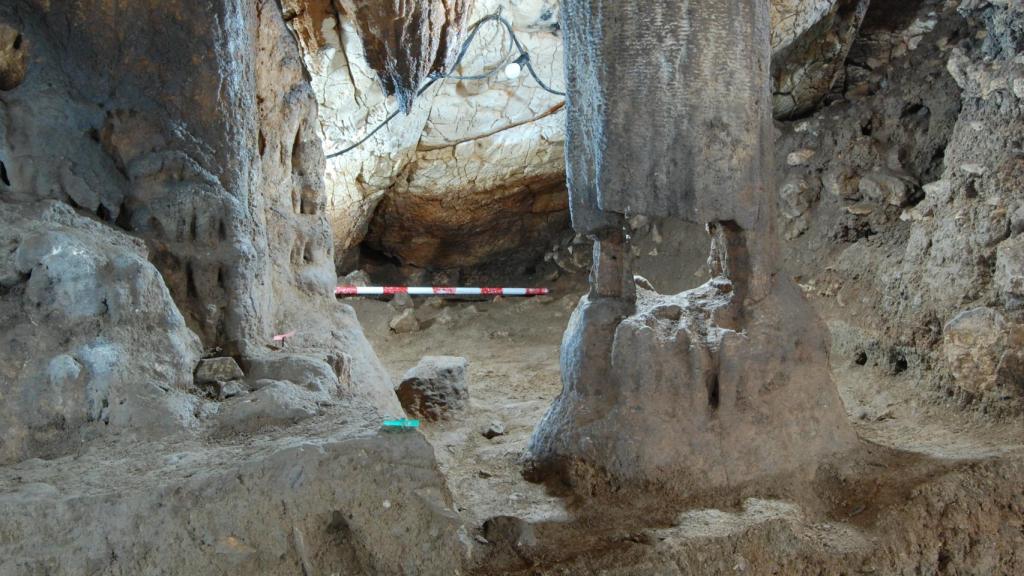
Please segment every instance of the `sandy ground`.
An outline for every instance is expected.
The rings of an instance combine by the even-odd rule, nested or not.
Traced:
[[[469,362],[469,408],[440,423],[425,423],[422,430],[434,447],[459,509],[471,526],[478,526],[488,518],[503,515],[519,517],[529,521],[550,521],[565,517],[561,500],[545,494],[544,488],[521,479],[519,462],[533,429],[560,390],[559,348],[562,332],[583,290],[577,283],[565,282],[552,297],[517,299],[503,298],[474,301],[449,301],[446,305],[453,318],[450,324],[433,323],[414,333],[396,334],[387,325],[397,310],[385,301],[367,299],[347,302],[353,305],[367,335],[396,384],[424,355],[464,356]],[[504,427],[505,434],[487,440],[482,432],[495,422]],[[420,298],[415,304],[424,306]]]

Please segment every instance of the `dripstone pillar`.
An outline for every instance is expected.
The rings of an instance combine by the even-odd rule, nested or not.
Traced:
[[[829,373],[827,332],[791,281],[779,274],[772,176],[772,127],[769,72],[769,13],[767,0],[639,0],[565,0],[562,5],[568,91],[567,166],[574,229],[596,239],[590,293],[581,300],[561,344],[563,391],[534,433],[527,455],[527,476],[537,480],[559,478],[582,491],[592,491],[595,482],[618,487],[655,486],[687,493],[811,467],[824,456],[850,447],[855,441]],[[709,281],[695,290],[664,296],[631,283],[628,218],[635,215],[670,216],[705,224],[710,235]]]

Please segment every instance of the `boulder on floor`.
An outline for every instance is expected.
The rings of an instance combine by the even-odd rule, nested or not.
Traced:
[[[452,412],[464,408],[468,401],[469,395],[467,378],[468,362],[465,358],[449,356],[427,356],[405,374],[397,392],[399,400],[407,413],[432,421],[448,418]]]

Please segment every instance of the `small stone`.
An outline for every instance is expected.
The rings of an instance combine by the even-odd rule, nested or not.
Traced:
[[[828,169],[822,177],[823,188],[829,193],[844,200],[856,201],[860,199],[859,188],[859,178],[853,173],[852,169],[846,166],[839,166]]]
[[[499,436],[504,436],[506,432],[504,423],[498,421],[494,421],[482,429],[481,433],[485,438],[489,440]]]
[[[649,291],[654,292],[656,291],[652,284],[649,280],[642,276],[638,275],[634,275],[634,282],[637,288],[640,288]]]
[[[249,391],[243,387],[241,382],[236,381],[226,382],[220,384],[220,396],[225,399],[245,394]]]
[[[415,307],[412,297],[408,294],[403,292],[394,295],[390,301],[390,305],[398,310],[404,310]]]
[[[265,428],[292,424],[316,415],[318,411],[317,402],[321,397],[309,391],[287,382],[272,382],[255,393],[235,398],[224,404],[225,408],[217,415],[218,430],[222,433],[253,432]]]
[[[995,309],[982,307],[962,312],[948,322],[944,328],[943,353],[947,364],[959,387],[975,394],[994,389],[998,380],[998,367],[1006,348],[1007,322],[1001,313]]]
[[[1011,225],[1011,235],[1019,235],[1024,234],[1024,205],[1023,205],[1014,210],[1010,217]]]
[[[340,284],[344,286],[350,286],[365,287],[371,285],[371,280],[368,274],[364,271],[360,270],[351,272],[342,278]]]
[[[247,358],[243,359],[248,379],[252,381],[268,380],[287,381],[303,387],[311,391],[332,393],[336,391],[340,385],[337,372],[333,366],[321,358],[299,354],[275,354],[267,356]]]
[[[417,332],[420,328],[419,322],[416,317],[415,310],[410,308],[404,310],[397,315],[390,321],[389,326],[392,331],[398,334]]]
[[[812,149],[801,149],[790,153],[787,157],[787,164],[792,167],[806,165],[815,156],[816,151]]]
[[[784,180],[779,189],[781,213],[790,220],[795,219],[806,213],[817,200],[819,196],[819,186],[816,178],[797,173],[791,173]]]
[[[867,202],[860,202],[846,207],[846,211],[856,216],[864,216],[869,215],[876,211],[879,207],[878,205]]]
[[[997,250],[995,273],[994,278],[996,286],[1006,305],[1014,309],[1024,307],[1024,236],[1019,235],[999,243]]]
[[[408,414],[430,421],[435,421],[449,417],[451,412],[465,407],[469,397],[467,377],[468,369],[468,362],[465,358],[449,356],[426,356],[415,367],[406,372],[396,392],[403,407]]]
[[[451,308],[445,308],[438,313],[435,319],[435,324],[446,327],[451,326],[457,323],[457,319],[455,314]]]
[[[195,371],[195,384],[208,384],[236,380],[244,378],[244,374],[233,357],[218,357],[218,358],[201,359]]]
[[[899,207],[905,206],[910,202],[913,190],[912,179],[908,176],[887,170],[869,173],[861,178],[858,187],[861,196],[867,200],[879,203],[886,203]]]
[[[963,164],[959,167],[964,173],[976,176],[980,176],[985,174],[987,170],[983,165],[974,163],[966,163],[968,164]]]
[[[425,300],[422,307],[426,308],[430,308],[439,310],[443,308],[447,305],[447,301],[443,298],[436,296],[432,296]]]

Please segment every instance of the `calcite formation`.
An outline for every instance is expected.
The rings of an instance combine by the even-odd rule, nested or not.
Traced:
[[[1,461],[63,453],[93,435],[129,429],[145,438],[201,428],[205,400],[196,393],[192,374],[200,356],[231,356],[244,362],[266,356],[271,335],[302,327],[291,349],[327,359],[344,358],[348,386],[332,390],[331,398],[346,398],[357,412],[401,414],[388,377],[365,340],[351,309],[334,302],[334,245],[324,206],[323,153],[316,132],[316,101],[304,74],[297,47],[275,2],[215,2],[207,18],[179,18],[182,5],[172,2],[143,2],[117,6],[89,0],[59,3],[27,2],[0,5],[0,200],[4,221],[0,300],[5,325],[3,375],[0,386]],[[304,373],[278,376],[302,387]]]
[[[378,76],[387,95],[396,95],[402,111],[408,113],[419,90],[430,74],[444,73],[454,64],[460,50],[470,3],[466,0],[416,0],[410,1],[340,0],[341,9],[357,24],[367,60]]]
[[[654,486],[690,494],[811,467],[822,457],[852,447],[854,440],[828,371],[827,334],[791,281],[779,274],[772,167],[772,123],[769,86],[769,17],[767,1],[701,1],[682,12],[674,1],[654,0],[630,4],[574,0],[563,3],[569,88],[567,166],[574,228],[596,238],[590,291],[572,317],[562,343],[563,392],[535,431],[528,453],[528,473],[538,481],[558,477],[585,493],[605,483],[620,487]],[[706,224],[711,240],[708,283],[679,295],[664,295],[634,285],[630,264],[628,216],[670,215]],[[660,47],[676,46],[669,57]]]
[[[408,116],[400,116],[363,146],[327,163],[327,206],[339,255],[365,239],[369,245],[410,264],[435,268],[474,266],[500,257],[538,255],[568,221],[564,158],[565,126],[562,98],[545,92],[525,73],[510,80],[499,70],[508,50],[508,40],[498,26],[486,24],[455,74],[479,74],[499,67],[498,74],[488,80],[449,81],[431,88],[417,100]],[[365,24],[353,11],[338,11],[329,0],[286,0],[292,27],[298,32],[321,110],[321,134],[329,150],[339,150],[360,139],[398,105],[388,101],[380,87],[375,55],[366,43]],[[777,115],[797,114],[816,106],[840,76],[842,59],[852,42],[867,0],[772,0],[772,39]],[[491,0],[478,0],[469,6],[468,25],[501,9],[526,48],[539,75],[558,90],[565,86],[559,0],[523,0],[513,3]],[[381,10],[392,11],[389,2]]]

